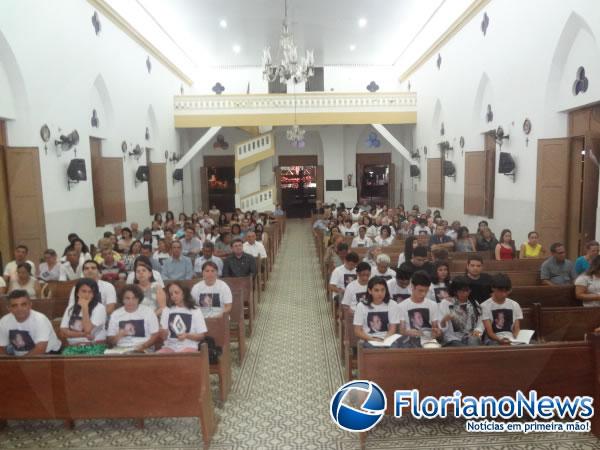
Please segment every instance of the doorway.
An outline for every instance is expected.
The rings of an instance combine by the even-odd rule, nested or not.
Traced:
[[[235,195],[236,191],[235,182],[235,166],[234,155],[230,156],[204,156],[204,167],[200,168],[202,202],[201,209],[207,212],[214,204],[221,212],[233,212],[235,209]]]
[[[303,218],[310,217],[311,210],[315,208],[317,195],[317,165],[298,165],[294,166],[279,166],[279,176],[281,192],[281,200],[282,206],[288,218]]]
[[[358,198],[359,202],[366,201],[371,204],[385,204],[392,207],[395,203],[395,166],[391,163],[391,153],[370,153],[368,154],[356,154],[356,182]]]

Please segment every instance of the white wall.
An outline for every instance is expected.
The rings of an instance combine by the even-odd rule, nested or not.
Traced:
[[[65,0],[58,2],[42,2],[31,0],[4,0],[0,7],[0,115],[14,120],[8,121],[8,139],[10,146],[39,147],[48,246],[61,249],[65,244],[67,232],[76,231],[88,242],[95,242],[104,230],[95,228],[89,145],[89,136],[101,137],[103,157],[122,157],[121,142],[153,148],[152,161],[163,162],[165,150],[178,152],[178,139],[174,128],[172,96],[177,93],[182,82],[153,58],[151,75],[146,68],[147,53],[100,14],[102,29],[99,35],[95,34],[91,20],[94,9],[86,2],[78,0]],[[54,146],[50,145],[46,156],[38,130],[46,123],[50,126],[53,141],[61,133],[68,133],[75,129],[80,133],[80,143],[77,147],[77,157],[86,159],[88,179],[67,191],[66,168],[74,152],[57,157]],[[143,158],[138,162],[128,158],[124,163],[125,191],[127,222],[138,221],[143,226],[150,222],[146,183],[134,188],[133,175],[138,165],[146,162]],[[170,210],[182,210],[181,186],[169,181],[173,164],[169,164],[167,184]],[[93,108],[97,110],[101,127],[91,128],[90,120]],[[144,136],[146,127],[150,129],[151,139],[147,142]]]
[[[479,14],[441,49],[442,63],[440,71],[436,65],[437,56],[426,62],[410,79],[412,90],[418,92],[418,120],[413,148],[428,146],[428,157],[439,157],[437,142],[447,139],[456,149],[450,157],[457,169],[456,182],[446,177],[444,214],[451,219],[459,219],[473,230],[481,217],[463,215],[464,187],[464,155],[457,144],[461,135],[465,138],[465,151],[483,150],[484,133],[501,125],[510,138],[501,150],[511,152],[517,164],[517,178],[515,183],[508,177],[496,173],[494,219],[489,222],[495,231],[510,226],[517,242],[525,241],[527,232],[534,228],[536,184],[537,139],[567,136],[567,115],[561,111],[600,101],[600,85],[597,80],[600,72],[600,49],[597,42],[600,37],[600,4],[591,0],[570,2],[533,0],[527,2],[504,0],[491,2],[485,9],[490,20],[487,36],[483,36],[480,26],[483,14]],[[404,170],[404,178],[409,186],[415,183],[417,190],[407,189],[406,203],[426,206],[426,159],[421,157],[421,181],[409,181],[407,164]],[[588,92],[575,98],[571,92],[577,68],[584,65],[591,83]],[[533,124],[528,146],[521,126],[527,117]],[[495,117],[487,124],[485,112],[490,103]],[[440,122],[445,124],[445,137],[440,136]]]
[[[260,190],[260,186],[261,174],[260,172],[261,168],[260,164],[256,164],[248,168],[243,169],[239,179],[239,193],[240,199],[254,193]]]

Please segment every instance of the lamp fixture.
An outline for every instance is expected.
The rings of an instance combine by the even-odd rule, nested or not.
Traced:
[[[296,84],[305,82],[314,75],[314,50],[307,50],[303,58],[298,58],[298,49],[294,41],[287,14],[287,0],[285,0],[285,4],[284,17],[280,39],[280,52],[281,56],[279,64],[273,64],[269,45],[263,49],[262,63],[263,67],[263,79],[273,82],[277,79],[282,83],[292,83]]]
[[[304,138],[305,134],[305,130],[300,127],[297,123],[297,109],[295,87],[294,89],[294,125],[286,131],[287,140],[291,142],[293,147],[300,148],[304,148],[305,144]]]

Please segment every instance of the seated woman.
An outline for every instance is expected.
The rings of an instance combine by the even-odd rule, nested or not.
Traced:
[[[17,277],[9,279],[8,292],[9,293],[16,290],[25,290],[31,299],[36,299],[41,298],[41,287],[38,281],[34,277],[31,272],[32,268],[30,264],[26,262],[17,264]]]
[[[353,223],[352,218],[348,216],[344,220],[342,225],[340,225],[340,232],[345,236],[352,236],[352,237],[356,236],[356,235],[358,231],[358,225],[357,223]]]
[[[536,258],[541,258],[545,256],[546,252],[542,245],[539,242],[539,235],[536,231],[532,231],[528,233],[528,242],[521,244],[520,250],[519,259]]]
[[[495,251],[498,241],[495,237],[490,228],[489,229],[486,225],[478,234],[476,241],[476,251]]]
[[[159,338],[159,325],[157,317],[153,309],[141,304],[144,299],[144,294],[138,286],[134,285],[127,285],[119,292],[118,303],[121,306],[111,314],[107,334],[109,344],[114,347],[125,348],[135,352],[144,352],[147,350],[152,349]]]
[[[450,276],[449,263],[446,261],[437,261],[434,266],[435,268],[434,275],[431,280],[431,285],[428,293],[427,298],[439,304],[443,300],[449,298],[449,292]]]
[[[394,303],[390,304],[390,296],[386,282],[382,277],[376,277],[370,279],[367,285],[366,303],[358,302],[353,319],[354,331],[356,337],[365,341],[365,346],[369,346],[368,341],[382,341],[386,338],[396,333],[397,325],[395,321],[396,314],[390,314],[392,308],[396,307]]]
[[[461,226],[457,232],[457,236],[456,240],[455,251],[460,252],[475,252],[476,246],[473,238],[469,235],[469,231],[467,227]]]
[[[60,274],[60,265],[58,262],[57,254],[55,250],[51,249],[47,249],[44,253],[44,261],[39,266],[38,279],[43,282],[54,281],[58,281]]]
[[[75,301],[73,305],[67,307],[62,318],[60,326],[60,331],[61,337],[67,339],[69,346],[84,345],[96,343],[99,344],[106,342],[106,336],[105,325],[107,316],[96,281],[88,278],[81,278],[75,286],[74,295]]]
[[[373,241],[366,235],[367,227],[363,225],[358,228],[358,236],[354,237],[351,244],[351,247],[369,247],[373,245]]]
[[[576,298],[582,302],[584,307],[600,306],[600,256],[596,256],[592,261],[588,270],[577,277],[575,281],[575,288]]]
[[[387,281],[396,277],[396,272],[390,268],[391,258],[386,254],[380,254],[375,258],[376,266],[372,270],[371,274],[371,278],[378,277],[382,277]]]
[[[380,234],[375,239],[375,243],[383,247],[392,245],[394,239],[391,234],[391,228],[387,225],[382,225],[380,229]]]
[[[151,263],[149,259],[143,256],[137,258],[135,265],[135,273],[133,283],[139,287],[143,293],[144,297],[141,303],[146,306],[150,307],[154,311],[157,316],[160,316],[166,305],[165,293],[159,282],[154,277]]]
[[[218,278],[218,266],[212,261],[206,261],[202,267],[202,281],[194,285],[191,291],[191,295],[194,300],[200,307],[206,317],[217,315],[230,312],[232,307],[232,292],[228,285],[223,281]]]
[[[134,240],[128,249],[127,253],[122,260],[124,264],[126,272],[131,272],[133,269],[134,263],[137,257],[140,256],[142,248],[142,243],[138,240]]]
[[[130,228],[124,227],[121,231],[121,235],[118,241],[118,248],[121,253],[126,254],[128,253],[131,246],[134,240],[132,232]]]
[[[65,250],[62,259],[61,257],[61,262],[66,262],[67,260],[66,255],[69,249],[75,249],[80,259],[80,264],[84,264],[83,263],[91,258],[89,247],[84,243],[84,241],[77,236],[76,236],[70,239],[71,243]]]
[[[514,242],[512,239],[512,232],[508,229],[504,229],[501,233],[499,242],[495,249],[495,260],[510,260],[515,258],[516,252]]]
[[[585,255],[578,257],[575,262],[575,271],[577,275],[578,275],[588,270],[592,261],[595,257],[599,255],[600,251],[600,244],[596,241],[590,241],[586,243],[585,248],[586,251]]]
[[[157,261],[160,265],[161,266],[163,265],[164,261],[170,258],[170,252],[169,254],[170,247],[169,247],[164,239],[160,239],[158,242],[158,246],[156,250],[153,254],[153,259]]]
[[[164,345],[157,353],[187,352],[196,352],[198,349],[198,344],[205,336],[207,329],[203,314],[197,307],[192,297],[189,288],[177,281],[171,283],[166,287],[167,295],[167,306],[162,313],[160,322],[161,328],[161,336],[164,341]]]
[[[483,326],[481,316],[481,308],[475,300],[469,298],[471,290],[469,286],[469,280],[464,276],[458,276],[451,281],[449,287],[449,293],[450,297],[443,299],[440,304],[440,314],[442,318],[440,322],[443,332],[443,338],[444,346],[466,346],[481,345],[481,339]]]

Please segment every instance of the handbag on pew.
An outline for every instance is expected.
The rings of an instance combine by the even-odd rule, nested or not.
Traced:
[[[208,348],[209,364],[216,364],[219,362],[219,358],[222,353],[222,348],[216,345],[215,339],[210,336],[206,336],[199,342],[198,347],[199,351],[202,344],[206,343]]]

